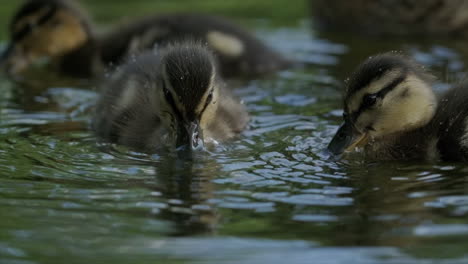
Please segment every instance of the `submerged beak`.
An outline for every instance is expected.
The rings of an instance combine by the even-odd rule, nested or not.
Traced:
[[[357,131],[349,121],[346,121],[339,129],[328,146],[328,150],[335,155],[339,155],[345,152],[353,151],[357,147],[362,146],[367,143],[368,139],[368,133],[364,133]]]
[[[179,129],[177,137],[177,147],[184,146],[189,146],[190,150],[195,150],[203,148],[203,135],[198,121],[192,121],[194,122],[189,122],[179,126]]]
[[[29,64],[29,62],[27,58],[20,52],[15,48],[13,44],[9,44],[5,50],[4,50],[0,56],[0,67],[1,69],[9,74],[13,75],[18,73],[24,70]]]

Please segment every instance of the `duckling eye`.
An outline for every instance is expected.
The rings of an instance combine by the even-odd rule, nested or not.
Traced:
[[[345,139],[346,137],[347,136],[345,132],[340,131],[337,135],[337,137],[341,140]]]
[[[29,34],[33,31],[34,27],[31,23],[28,23],[19,30],[14,33],[13,34],[12,39],[15,41],[19,41],[25,37],[25,36]]]
[[[207,104],[211,103],[213,99],[213,91],[210,91],[210,93],[207,98],[206,103]]]
[[[173,98],[172,95],[168,89],[164,87],[163,90],[164,95],[166,100],[171,106],[171,107],[175,108],[175,103]]]
[[[368,108],[373,106],[377,101],[377,95],[375,94],[366,94],[363,98],[362,106],[365,108]]]
[[[176,105],[173,97],[170,91],[166,88],[164,84],[163,85],[163,91],[165,98],[167,102],[170,106],[172,109],[172,110],[176,116],[179,120],[182,120],[182,115],[178,109]]]
[[[213,90],[211,90],[207,97],[205,104],[201,112],[200,111],[200,116],[204,113],[210,103],[212,102],[213,98]]]
[[[163,92],[166,97],[170,95],[170,94],[169,90],[165,87],[163,87]]]

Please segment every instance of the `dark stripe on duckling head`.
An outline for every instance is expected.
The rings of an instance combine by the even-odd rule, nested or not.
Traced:
[[[58,9],[59,5],[59,1],[55,1],[47,0],[49,1],[34,0],[24,5],[15,15],[10,25],[10,31],[12,35],[12,41],[19,41],[32,32],[35,26],[39,26],[42,25],[48,21],[54,16]],[[15,25],[23,18],[34,14],[47,8],[47,12],[38,18],[34,22],[25,24],[21,29],[15,29]]]
[[[16,12],[11,21],[10,27],[12,27],[22,18],[33,14],[44,8],[52,7],[56,9],[61,2],[62,1],[56,0],[30,0],[25,3],[24,3],[20,9]]]
[[[165,98],[166,102],[168,103],[171,108],[173,112],[176,116],[177,120],[182,121],[183,119],[183,117],[176,104],[172,94],[166,87],[164,81],[163,82],[163,91]]]
[[[346,87],[346,100],[354,94],[360,90],[368,86],[372,82],[380,78],[385,74],[393,70],[400,69],[404,72],[412,71],[418,75],[422,70],[417,66],[410,59],[398,54],[394,53],[387,53],[371,57],[362,63],[347,82]]]
[[[166,76],[167,79],[179,100],[178,100],[183,106],[188,118],[193,120],[195,117],[195,111],[199,105],[210,86],[212,77],[215,72],[214,60],[212,54],[205,48],[200,45],[188,45],[172,46],[163,57],[163,63]]]
[[[404,72],[403,73],[376,93],[372,94],[366,94],[363,98],[360,106],[358,110],[351,114],[351,121],[354,123],[361,113],[370,108],[374,106],[377,101],[381,100],[391,91],[406,79],[408,73]]]

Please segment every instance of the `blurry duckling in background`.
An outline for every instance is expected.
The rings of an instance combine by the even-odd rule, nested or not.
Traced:
[[[106,34],[99,36],[95,33],[89,18],[72,0],[27,0],[19,9],[14,16],[10,25],[10,42],[6,50],[1,57],[2,63],[10,74],[18,74],[32,64],[46,60],[51,61],[58,71],[76,77],[91,77],[101,73],[107,67],[121,63],[128,57],[144,50],[151,49],[156,45],[164,46],[175,41],[190,39],[207,43],[215,54],[223,77],[255,77],[280,70],[289,66],[290,62],[264,44],[249,33],[232,23],[224,19],[212,16],[191,14],[177,14],[149,17],[121,26]]]
[[[428,160],[463,161],[468,160],[468,83],[463,83],[447,91],[438,101],[432,89],[433,77],[414,61],[396,53],[387,53],[372,57],[363,62],[352,75],[347,83],[344,100],[344,123],[339,129],[327,148],[336,155],[361,149],[366,157],[376,160],[409,160],[413,159]]]
[[[310,0],[313,17],[317,25],[323,29],[341,32],[350,32],[359,33],[365,35],[385,35],[408,36],[441,36],[468,37],[468,0],[394,0],[390,1],[386,0]]]
[[[153,152],[165,146],[187,146],[191,149],[201,148],[205,142],[214,142],[223,141],[234,137],[244,130],[249,120],[245,107],[226,90],[217,70],[216,62],[211,52],[199,43],[187,42],[167,46],[157,54],[149,52],[142,54],[115,72],[109,81],[105,85],[97,105],[93,123],[93,127],[98,137],[106,141],[121,144],[143,152]]]

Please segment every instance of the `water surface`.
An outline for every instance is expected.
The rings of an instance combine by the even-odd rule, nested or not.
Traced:
[[[229,15],[236,21],[253,29],[258,36],[283,53],[304,63],[306,67],[282,72],[270,78],[232,84],[252,114],[251,128],[239,138],[208,153],[198,153],[191,162],[168,155],[144,155],[119,146],[98,145],[88,129],[92,103],[96,96],[96,85],[85,81],[65,79],[52,74],[34,73],[23,82],[13,82],[0,77],[0,263],[285,263],[379,263],[468,263],[468,166],[462,163],[436,163],[333,161],[322,151],[339,125],[341,113],[341,83],[358,62],[372,54],[390,50],[404,50],[431,69],[442,80],[435,86],[439,93],[465,76],[467,51],[465,43],[451,40],[369,39],[343,34],[323,34],[315,31],[306,17],[304,4],[288,8],[282,7],[280,1],[261,1],[244,8],[236,1],[210,1],[197,5],[198,1],[180,1],[178,6],[162,0],[160,10],[153,1],[138,0],[124,6],[116,1],[86,1],[85,6],[93,11],[102,31],[121,16],[130,17],[143,13],[190,9]],[[4,8],[3,13],[11,12],[13,6]]]

